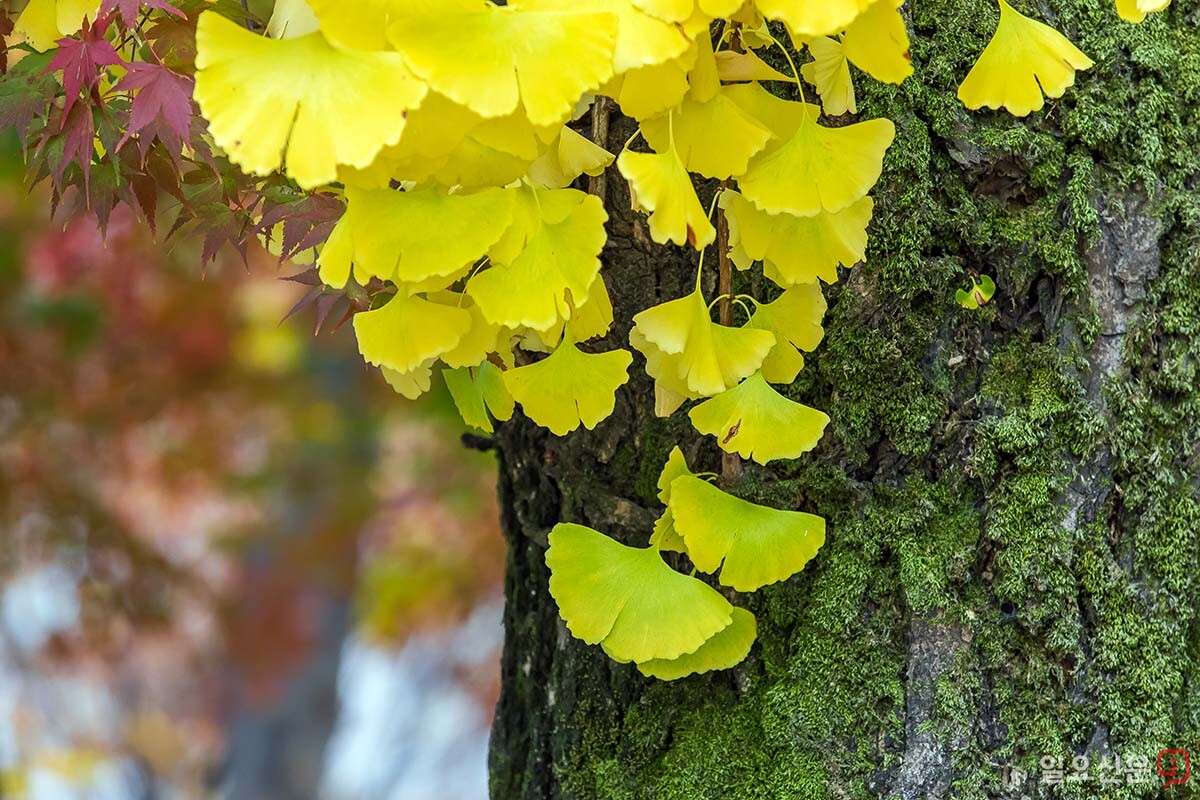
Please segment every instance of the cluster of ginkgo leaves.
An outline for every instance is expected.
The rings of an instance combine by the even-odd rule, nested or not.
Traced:
[[[596,352],[615,321],[600,258],[606,239],[604,198],[574,187],[583,176],[598,176],[615,163],[655,242],[697,251],[694,290],[634,316],[630,339],[654,381],[656,414],[669,416],[690,401],[690,422],[726,452],[761,464],[798,457],[816,446],[830,420],[824,413],[794,402],[774,387],[792,383],[822,339],[826,306],[821,287],[865,259],[875,186],[896,130],[889,119],[834,119],[858,113],[852,67],[878,81],[901,84],[912,72],[903,0],[520,0],[503,6],[482,0],[278,0],[264,36],[234,15],[205,10],[196,26],[195,95],[213,143],[250,176],[284,174],[303,190],[338,195],[346,205],[316,261],[327,286],[385,286],[352,321],[362,354],[400,394],[413,399],[429,389],[438,369],[466,423],[486,431],[521,410],[558,436],[609,418],[634,357],[625,349]],[[550,590],[571,633],[647,674],[667,679],[733,666],[746,656],[756,636],[756,619],[700,578],[675,570],[661,554],[675,551],[734,591],[751,592],[800,572],[825,541],[824,519],[755,505],[728,494],[689,468],[677,447],[662,471],[658,494],[666,508],[644,548],[629,547],[582,525],[559,524],[549,536]],[[1063,93],[1092,62],[1057,31],[1001,1],[994,38],[961,83],[958,96],[969,109],[989,107],[1024,117]],[[97,14],[98,0],[33,0],[17,24],[29,43],[47,48]],[[702,289],[706,249],[722,245],[714,260],[761,272],[778,287],[771,302],[746,295],[712,297]],[[600,114],[601,99],[638,123],[638,134],[617,154],[577,130],[588,113]],[[1115,0],[1120,17],[1134,22],[1166,7],[1170,0]],[[696,177],[721,184],[707,210],[696,189]],[[740,325],[713,319],[718,302],[737,306]],[[729,241],[719,240],[715,219],[725,221]]]

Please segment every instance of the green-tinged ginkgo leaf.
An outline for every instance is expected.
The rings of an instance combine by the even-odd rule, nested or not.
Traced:
[[[430,389],[431,383],[433,359],[431,359],[406,372],[402,372],[384,367],[380,369],[386,381],[398,394],[410,400],[415,400]]]
[[[644,675],[667,681],[677,680],[690,675],[731,668],[743,661],[748,654],[757,636],[757,621],[753,614],[745,609],[734,607],[732,611],[732,621],[730,625],[707,641],[696,652],[670,660],[660,659],[637,664],[638,670]]]
[[[592,12],[609,12],[618,18],[618,31],[613,60],[614,73],[620,74],[635,69],[664,63],[680,56],[688,49],[692,40],[683,26],[672,24],[642,11],[630,0],[523,0],[521,6],[530,10]]]
[[[504,381],[510,393],[532,420],[561,437],[582,426],[590,430],[612,414],[617,390],[628,381],[628,369],[633,359],[628,351],[620,350],[597,354],[585,353],[565,338],[550,356],[536,363],[504,372]]]
[[[567,189],[580,175],[599,176],[614,160],[614,155],[568,127],[563,127],[558,139],[530,166],[529,177],[536,183],[550,189]]]
[[[515,409],[515,403],[504,383],[501,370],[492,363],[485,361],[477,366],[443,370],[443,376],[452,398],[465,424],[489,433],[494,432],[492,416],[501,421],[511,419]]]
[[[567,119],[578,99],[611,78],[618,28],[618,16],[609,12],[525,10],[517,4],[498,6],[486,1],[408,0],[403,11],[393,16],[388,28],[389,41],[402,53],[410,68],[434,89],[486,118],[509,115],[522,106],[535,125],[558,125]]]
[[[650,214],[649,223],[651,238],[659,244],[673,243],[701,249],[715,241],[716,231],[700,203],[691,179],[676,148],[670,147],[662,153],[638,153],[628,150],[623,151],[617,161],[618,168],[628,182],[634,207]]]
[[[467,291],[478,304],[485,317],[494,323],[511,328],[528,327],[542,332],[560,321],[570,319],[573,309],[587,303],[590,290],[597,279],[600,267],[599,255],[606,239],[605,226],[607,215],[599,198],[575,190],[566,189],[535,192],[540,215],[536,228],[528,237],[519,253],[507,264],[496,264],[478,273],[468,282]],[[513,219],[521,218],[518,210]]]
[[[699,13],[711,18],[728,17],[738,10],[745,0],[632,0],[633,4],[645,12],[665,21],[676,23],[685,22]]]
[[[956,301],[964,308],[971,310],[976,310],[990,302],[996,291],[995,281],[989,275],[983,275],[978,279],[971,277],[971,285],[970,290],[958,289],[956,293]]]
[[[374,310],[356,314],[353,321],[360,351],[366,362],[403,373],[411,371],[420,364],[449,352],[458,346],[471,328],[471,314],[463,309],[439,304],[414,296],[396,295],[386,305]]]
[[[637,339],[631,335],[631,343],[636,347],[641,339],[653,345],[674,362],[676,377],[684,383],[689,391],[704,396],[719,394],[758,370],[766,356],[775,343],[775,336],[768,331],[724,326],[712,322],[707,304],[698,288],[691,295],[650,308],[634,317],[635,329],[640,335]]]
[[[362,273],[385,281],[420,282],[436,276],[450,275],[485,255],[507,230],[512,220],[513,194],[504,190],[492,189],[475,193],[449,194],[439,188],[402,191],[387,189],[359,189],[348,185],[346,189],[347,210],[334,235],[349,237],[352,259]],[[326,270],[326,260],[343,257],[337,249],[329,255],[322,254],[321,267]],[[342,275],[342,269],[334,270],[330,261],[329,280]]]
[[[672,449],[657,482],[659,500],[668,506],[664,513],[656,520],[649,543],[663,551],[686,553],[686,544],[674,528],[673,518],[669,506],[671,483],[677,478],[683,475],[693,475],[682,452],[678,446]]]
[[[710,99],[701,103],[689,95],[679,108],[662,116],[642,123],[641,130],[650,146],[661,154],[673,149],[681,155],[686,170],[708,177],[723,179],[744,173],[750,158],[762,150],[771,138],[771,133],[757,122],[721,91],[717,91]]]
[[[777,81],[795,83],[795,79],[780,72],[765,62],[752,50],[741,52],[727,50],[714,53],[720,80],[726,82],[763,81]]]
[[[767,18],[784,22],[792,36],[806,38],[835,35],[846,29],[860,13],[867,9],[876,0],[754,0],[756,7]]]
[[[764,261],[766,275],[783,287],[823,280],[827,283],[836,283],[838,265],[851,267],[865,259],[868,226],[873,212],[873,199],[866,197],[837,213],[803,217],[786,214],[771,215],[757,208],[738,193],[726,190],[718,201],[726,213],[730,228],[731,258],[740,269],[748,269],[754,261]]]
[[[634,327],[630,333],[630,344],[646,358],[646,373],[655,380],[655,415],[661,418],[670,417],[687,399],[699,399],[701,395],[689,389],[686,380],[680,377],[682,355],[668,355],[655,345],[649,342],[638,328]]]
[[[1045,24],[1016,12],[1005,0],[999,0],[1000,19],[994,36],[958,90],[958,98],[971,110],[986,107],[994,109],[1005,108],[1014,116],[1023,117],[1044,107],[1044,95],[1054,98],[1061,97],[1074,82],[1076,70],[1089,69],[1094,62],[1056,30]]]
[[[788,213],[809,217],[822,212],[838,212],[867,195],[881,175],[884,155],[894,139],[895,125],[888,119],[876,119],[843,127],[829,128],[808,120],[800,125],[791,139],[778,148],[754,158],[746,174],[738,181],[741,193],[761,209],[773,213]]]
[[[1122,19],[1136,23],[1142,22],[1148,14],[1165,10],[1170,4],[1171,0],[1116,0],[1118,12]]]
[[[775,334],[777,343],[762,364],[761,373],[769,383],[791,384],[805,364],[800,351],[811,352],[818,346],[825,333],[821,323],[828,308],[819,283],[807,283],[788,288],[773,302],[759,305],[750,319],[749,326],[770,331]]]
[[[81,28],[85,19],[95,21],[100,9],[100,0],[30,0],[16,20],[13,29],[15,35],[23,36],[30,46],[39,51],[45,51],[56,47],[57,40],[77,33]]]
[[[826,114],[837,116],[847,113],[857,113],[856,96],[847,58],[842,42],[828,37],[817,37],[807,42],[807,47],[814,60],[801,66],[801,72],[805,80],[814,85],[821,99],[823,108]]]
[[[842,37],[846,57],[860,69],[881,81],[897,85],[914,73],[909,52],[909,39],[904,20],[899,10],[905,0],[876,0],[868,9],[858,16]]]
[[[720,569],[719,582],[738,591],[751,592],[764,586],[784,580],[800,571],[816,554],[825,541],[825,520],[810,514],[766,508],[735,497],[696,477],[682,476],[672,484],[670,507],[675,519],[675,527],[687,543],[689,556],[698,569],[709,574]]]
[[[420,104],[428,88],[412,76],[399,54],[344,51],[333,48],[319,32],[293,39],[277,40],[257,35],[212,11],[205,11],[198,21],[195,96],[216,143],[248,174],[266,175],[286,164],[288,175],[307,190],[336,180],[339,164],[362,169],[369,166],[383,147],[397,143],[404,129],[407,112]]]
[[[656,548],[631,548],[591,529],[579,525],[560,523],[550,533],[546,561],[551,574],[548,587],[571,634],[589,644],[600,644],[611,657],[620,662],[644,662],[657,659],[672,659],[696,651],[708,640],[731,624],[733,607],[716,590],[696,578],[676,572],[665,563]]]
[[[791,401],[772,388],[759,371],[737,386],[698,405],[688,413],[697,431],[715,437],[721,449],[764,465],[779,459],[794,459],[816,447],[829,421],[829,417],[821,411]]]
[[[320,30],[320,25],[309,4],[306,0],[276,0],[273,10],[266,27],[266,32],[268,36],[279,39],[290,38],[296,38],[310,34]]]

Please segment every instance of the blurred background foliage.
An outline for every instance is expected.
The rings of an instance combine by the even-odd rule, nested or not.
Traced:
[[[314,310],[306,307],[282,323],[306,287],[279,279],[303,270],[259,250],[247,262],[226,253],[201,274],[199,244],[182,237],[162,242],[119,207],[103,237],[93,218],[52,218],[48,196],[24,189],[23,160],[15,139],[4,139],[0,155],[0,797],[205,797],[472,798],[485,796],[486,732],[497,690],[503,543],[497,530],[492,459],[460,446],[461,425],[444,390],[416,404],[401,400],[357,357],[348,327],[314,336]]]

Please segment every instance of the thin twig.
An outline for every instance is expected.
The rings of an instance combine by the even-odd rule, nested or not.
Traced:
[[[721,325],[733,326],[733,266],[729,253],[729,225],[724,209],[717,205],[717,236],[716,243],[719,265],[719,320]],[[742,463],[739,455],[735,453],[723,453],[721,481],[727,485],[738,482],[742,475]],[[721,185],[722,190],[728,188],[729,183],[726,179]]]
[[[593,104],[592,115],[592,141],[603,149],[608,150],[610,111],[610,100],[606,97],[598,96]],[[600,198],[603,203],[607,201],[607,171],[603,171],[598,175],[591,177],[589,181],[589,193]]]

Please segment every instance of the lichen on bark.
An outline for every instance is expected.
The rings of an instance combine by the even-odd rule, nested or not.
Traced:
[[[510,544],[505,682],[492,744],[494,798],[887,798],[1097,797],[1097,782],[1053,789],[1038,785],[1040,757],[1153,755],[1165,747],[1200,747],[1200,556],[1197,476],[1200,449],[1200,11],[1184,2],[1136,27],[1118,22],[1109,0],[1046,0],[1019,4],[1062,29],[1098,62],[1065,97],[1026,120],[963,111],[953,90],[990,35],[996,14],[992,0],[926,0],[908,3],[916,76],[898,88],[858,80],[863,115],[896,119],[899,137],[886,162],[867,261],[829,290],[828,335],[789,393],[831,414],[831,430],[815,455],[791,464],[748,468],[735,493],[772,505],[821,513],[829,520],[829,542],[802,575],[739,600],[758,615],[761,634],[749,660],[733,671],[666,684],[648,680],[568,637],[546,592],[545,533],[558,520],[582,522],[643,545],[655,514],[654,479],[673,443],[682,442],[695,467],[715,469],[720,453],[689,430],[685,419],[654,420],[651,384],[641,376],[620,394],[616,416],[594,431],[555,441],[519,418],[498,431],[506,531]],[[619,180],[608,182],[613,217],[605,271],[620,319],[682,293],[693,268],[687,254],[652,245]],[[994,302],[974,313],[955,306],[953,292],[970,272],[991,274],[1000,288]],[[1104,788],[1112,798],[1157,797],[1157,783]],[[614,116],[612,142],[619,144],[633,129]],[[629,329],[618,327],[610,343],[623,345]]]

